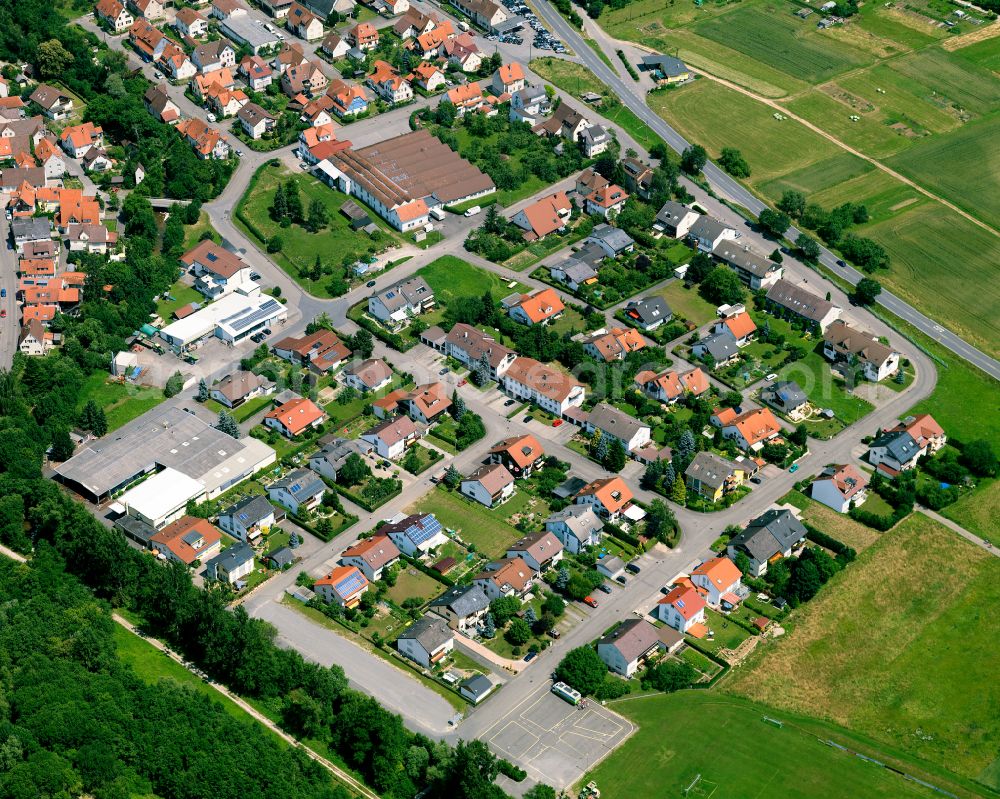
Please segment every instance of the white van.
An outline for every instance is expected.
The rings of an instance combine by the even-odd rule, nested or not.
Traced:
[[[459,29],[466,32],[470,30],[469,24],[463,21],[458,21],[457,24]]]
[[[467,217],[471,217],[479,214],[482,210],[480,206],[477,205],[472,207],[465,211],[464,216]]]
[[[446,216],[445,212],[441,207],[436,207],[429,210],[430,216],[437,220],[444,220]]]

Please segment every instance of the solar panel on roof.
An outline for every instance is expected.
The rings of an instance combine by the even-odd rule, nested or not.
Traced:
[[[358,572],[353,572],[348,576],[337,584],[336,589],[341,595],[350,595],[363,587],[365,578]]]
[[[439,521],[432,514],[422,519],[419,524],[412,525],[407,531],[407,535],[414,544],[418,545],[429,540],[441,531],[442,527]]]

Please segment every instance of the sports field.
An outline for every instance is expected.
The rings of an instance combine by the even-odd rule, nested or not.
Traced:
[[[865,551],[848,570],[835,576],[810,603],[796,611],[790,633],[762,647],[726,682],[723,690],[790,711],[811,714],[881,742],[885,746],[950,770],[969,779],[987,779],[989,787],[1000,788],[994,765],[1000,733],[1000,685],[995,678],[995,645],[1000,632],[1000,617],[994,611],[1000,599],[1000,561],[924,515],[916,513]]]
[[[605,799],[636,799],[640,797],[710,797],[714,799],[735,799],[739,797],[781,797],[785,799],[840,799],[844,797],[894,796],[904,799],[934,795],[928,790],[904,780],[899,776],[824,743],[819,739],[832,737],[849,746],[853,743],[824,725],[795,718],[761,705],[709,691],[686,691],[678,693],[610,703],[610,707],[639,725],[639,730],[604,762],[583,778],[583,782],[595,780]],[[765,721],[765,717],[781,720],[783,727]]]

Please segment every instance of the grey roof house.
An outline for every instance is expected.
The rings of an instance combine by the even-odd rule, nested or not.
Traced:
[[[600,542],[603,530],[603,523],[589,505],[570,505],[562,510],[552,513],[545,522],[546,530],[557,536],[563,544],[566,550],[573,554],[580,552],[583,548],[596,545]]]
[[[635,242],[624,230],[604,223],[595,226],[586,240],[587,242],[596,244],[604,250],[608,257],[615,258],[634,249]]]
[[[611,671],[625,677],[632,677],[638,670],[642,662],[664,648],[656,627],[644,619],[629,619],[624,621],[613,630],[600,638],[597,645],[598,655]]]
[[[771,405],[794,419],[800,418],[805,407],[809,401],[805,393],[795,381],[777,381],[761,389],[761,400]]]
[[[729,541],[728,554],[733,561],[738,553],[743,552],[750,560],[750,571],[753,576],[760,576],[766,572],[769,562],[784,557],[790,556],[793,546],[806,537],[806,530],[802,523],[787,509],[771,509],[751,521],[743,531]]]
[[[570,257],[560,262],[550,265],[549,269],[551,277],[565,284],[570,290],[575,291],[585,284],[596,281],[598,277],[598,272],[593,266],[575,257]]]
[[[326,487],[319,475],[309,469],[298,468],[266,487],[271,500],[280,504],[289,509],[293,514],[297,514],[306,508],[314,508],[319,504]]]
[[[490,601],[481,587],[474,585],[460,585],[451,588],[439,597],[430,603],[430,609],[445,618],[451,627],[463,631],[470,628],[475,627],[488,610]]]
[[[739,356],[740,350],[735,338],[728,328],[723,328],[717,332],[712,333],[698,341],[692,348],[693,354],[698,357],[711,356],[716,366],[725,364]]]
[[[207,562],[205,570],[206,578],[239,586],[240,581],[253,571],[254,563],[254,550],[246,543],[237,543],[222,552]]]
[[[637,326],[647,332],[655,329],[672,318],[672,311],[664,298],[657,296],[653,296],[630,301],[624,309],[625,315]]]
[[[276,515],[274,506],[262,494],[245,498],[221,511],[218,517],[218,524],[221,529],[245,542],[254,540],[275,523]]]
[[[447,655],[454,648],[454,633],[442,619],[431,616],[425,616],[412,623],[396,640],[397,649],[400,653],[428,669]]]

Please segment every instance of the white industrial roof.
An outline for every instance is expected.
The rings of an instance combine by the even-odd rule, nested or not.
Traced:
[[[280,314],[285,308],[268,295],[250,297],[237,293],[231,293],[208,305],[198,311],[163,328],[160,333],[165,340],[175,339],[186,344],[197,340],[213,333],[216,327],[225,320],[252,315],[266,306],[273,304],[274,315]]]
[[[120,499],[121,504],[149,519],[155,520],[168,515],[191,500],[199,497],[204,494],[206,489],[203,483],[188,476],[177,470],[169,467],[149,478],[124,494]]]

